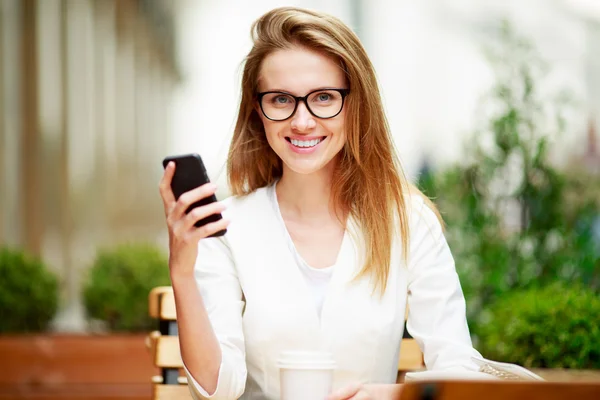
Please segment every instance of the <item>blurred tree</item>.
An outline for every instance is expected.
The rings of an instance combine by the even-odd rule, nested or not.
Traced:
[[[83,291],[84,302],[88,315],[92,318],[105,323],[105,328],[112,332],[124,331],[129,332],[141,332],[150,330],[155,322],[148,314],[148,295],[154,287],[171,285],[170,280],[167,257],[162,251],[152,244],[144,243],[125,243],[116,247],[98,250],[97,255],[86,279]]]
[[[58,286],[58,278],[41,259],[22,250],[4,247],[0,247],[0,274],[2,281],[2,288],[0,292],[0,334],[11,333],[25,333],[29,332],[36,333],[45,332],[48,328],[51,320],[57,310],[59,301]]]
[[[528,41],[517,35],[506,21],[501,26],[499,40],[486,49],[497,81],[483,103],[482,126],[468,142],[466,162],[435,174],[424,174],[418,184],[425,193],[436,201],[447,223],[447,236],[454,255],[467,300],[469,321],[476,336],[483,309],[512,289],[540,286],[553,281],[580,282],[597,292],[600,288],[600,252],[593,232],[595,219],[600,213],[600,196],[596,195],[600,187],[600,177],[583,172],[559,171],[550,162],[548,153],[550,140],[565,131],[564,114],[574,104],[565,90],[552,97],[538,90],[548,68]]]

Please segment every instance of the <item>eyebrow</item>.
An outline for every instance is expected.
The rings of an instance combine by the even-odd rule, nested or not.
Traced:
[[[305,93],[306,94],[321,90],[336,89],[347,89],[344,87],[338,87],[331,85],[327,86],[322,86],[314,88],[310,90]],[[296,96],[298,96],[299,95],[293,93],[293,92],[283,89],[277,88],[273,88],[275,89],[271,89],[258,92],[260,93],[273,92],[280,92]]]

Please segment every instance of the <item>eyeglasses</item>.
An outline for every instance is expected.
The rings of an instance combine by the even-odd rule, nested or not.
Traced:
[[[343,108],[345,97],[350,93],[349,89],[327,88],[313,91],[302,97],[292,95],[288,93],[280,91],[276,91],[262,92],[257,94],[259,103],[264,116],[270,120],[275,121],[283,121],[288,119],[294,115],[300,102],[304,102],[309,112],[314,116],[321,119],[328,119],[337,116]]]

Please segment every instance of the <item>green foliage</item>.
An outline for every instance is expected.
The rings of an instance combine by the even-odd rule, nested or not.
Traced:
[[[58,305],[58,280],[54,273],[47,269],[40,259],[29,255],[23,251],[5,248],[0,248],[0,275],[1,279],[0,300],[0,333],[11,333],[42,332],[46,330],[49,323],[56,313]]]
[[[165,256],[155,247],[147,244],[125,244],[114,249],[99,251],[84,286],[84,303],[89,316],[106,322],[110,331],[146,331],[152,328],[155,322],[148,315],[148,296],[151,289],[157,286],[170,285],[168,262]]]
[[[500,30],[500,40],[487,49],[497,81],[489,94],[481,103],[481,127],[469,140],[466,161],[441,172],[423,177],[420,184],[424,192],[433,197],[447,223],[447,238],[452,249],[467,301],[469,323],[475,332],[482,319],[484,309],[512,291],[551,283],[558,280],[572,284],[581,284],[600,292],[600,250],[593,232],[593,225],[600,213],[600,176],[594,176],[584,171],[558,170],[550,161],[549,153],[551,138],[560,136],[565,128],[564,115],[572,105],[564,91],[555,96],[540,92],[539,87],[547,68],[527,41],[515,34],[507,23]],[[507,215],[517,216],[512,223],[507,223]]]
[[[597,322],[600,314],[600,298],[593,292],[578,285],[572,286],[554,284],[544,288],[534,288],[512,293],[496,302],[485,314],[485,322],[478,326],[477,332],[480,342],[479,349],[486,357],[501,361],[516,363],[527,367],[546,368],[570,368],[585,369],[600,368],[600,326]]]

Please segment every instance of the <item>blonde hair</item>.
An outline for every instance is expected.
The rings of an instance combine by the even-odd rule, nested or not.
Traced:
[[[407,261],[409,245],[408,241],[409,233],[406,196],[418,190],[407,182],[395,151],[389,127],[384,113],[374,69],[357,36],[340,20],[330,15],[292,7],[283,7],[272,10],[255,21],[251,29],[253,46],[245,60],[242,81],[242,94],[239,112],[228,156],[228,179],[233,195],[245,195],[272,184],[282,176],[282,162],[268,144],[263,125],[254,104],[256,97],[261,64],[265,57],[277,50],[299,46],[328,55],[340,63],[346,75],[350,90],[346,103],[346,118],[345,125],[347,141],[340,153],[333,180],[332,199],[339,215],[351,215],[359,225],[365,241],[363,267],[357,277],[368,276],[374,279],[374,288],[385,291],[390,269],[392,244],[397,223],[405,262]]]

